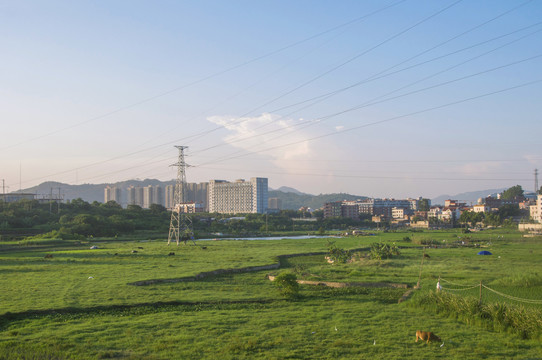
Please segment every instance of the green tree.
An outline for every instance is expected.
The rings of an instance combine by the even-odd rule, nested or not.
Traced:
[[[510,188],[509,188],[501,193],[501,199],[506,200],[511,200],[517,197],[521,198],[524,194],[524,191],[520,185],[516,185]]]
[[[429,211],[430,209],[430,200],[425,198],[422,198],[418,203],[418,210],[421,211]]]
[[[508,204],[507,204],[500,207],[499,208],[498,213],[501,219],[505,219],[510,217],[522,215],[518,205]]]
[[[316,218],[320,221],[323,219],[324,213],[323,215],[323,210],[315,210],[314,212],[313,210],[312,216]]]
[[[500,215],[496,213],[488,213],[487,215],[486,213],[484,220],[484,224],[487,226],[500,226],[502,221]]]
[[[468,224],[470,223],[472,227],[475,227],[477,223],[482,222],[484,218],[484,217],[483,213],[476,212],[472,211],[465,211],[461,213],[459,220],[460,223]]]

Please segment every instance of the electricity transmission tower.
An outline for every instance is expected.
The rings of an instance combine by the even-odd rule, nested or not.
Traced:
[[[185,146],[174,146],[179,150],[179,154],[177,163],[172,165],[177,167],[177,179],[175,185],[173,207],[171,217],[168,241],[168,246],[173,239],[179,245],[180,240],[183,240],[185,244],[188,239],[193,239],[192,222],[192,218],[183,210],[181,212],[181,208],[186,202],[186,175],[185,170],[188,165],[185,163],[184,156],[184,149],[189,148]]]

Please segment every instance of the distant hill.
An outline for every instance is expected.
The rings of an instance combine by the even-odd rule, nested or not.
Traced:
[[[443,205],[446,200],[451,199],[466,202],[468,206],[471,203],[475,204],[479,198],[484,198],[490,195],[496,196],[496,194],[501,193],[508,188],[501,188],[499,189],[492,189],[477,191],[461,193],[454,195],[441,195],[435,198],[431,199],[432,205]]]
[[[305,193],[303,193],[293,188],[285,186],[283,186],[276,190],[283,192],[284,193],[292,193],[300,195],[305,195]],[[272,189],[268,189],[271,191],[272,191]]]
[[[154,179],[147,179],[143,180],[131,180],[114,183],[90,184],[73,185],[56,182],[46,182],[42,183],[37,186],[21,190],[21,192],[38,194],[38,197],[44,196],[48,196],[52,193],[54,198],[60,193],[63,197],[65,201],[80,198],[90,203],[95,201],[102,202],[104,201],[104,190],[107,185],[120,187],[124,190],[130,186],[139,186],[158,185],[165,186],[171,184],[175,184],[173,180],[164,182]]]
[[[40,197],[48,196],[52,193],[54,198],[60,193],[65,201],[71,200],[79,198],[91,203],[95,201],[100,202],[104,202],[104,190],[106,186],[117,186],[124,190],[130,186],[138,186],[159,185],[163,187],[167,185],[174,184],[174,180],[164,182],[156,179],[147,179],[143,180],[132,180],[114,183],[89,184],[73,185],[56,182],[45,182],[37,186],[22,190],[22,192],[37,194]],[[304,193],[290,187],[283,186],[276,190],[269,190],[268,197],[276,197],[282,200],[282,209],[296,210],[304,206],[315,210],[321,208],[327,202],[346,200],[354,200],[368,198],[365,196],[361,196],[342,193],[326,194],[315,195]],[[123,190],[123,197],[126,196]],[[126,199],[121,201],[125,203]]]
[[[326,194],[314,195],[297,192],[285,192],[278,190],[270,190],[268,194],[269,198],[275,197],[282,200],[282,208],[289,210],[297,210],[304,206],[316,210],[322,207],[326,202],[330,202],[346,200],[366,199],[368,197],[342,193]]]
[[[163,187],[167,185],[174,184],[174,180],[166,181],[162,181],[155,179],[145,179],[143,180],[131,180],[114,183],[88,184],[73,185],[56,182],[45,182],[37,186],[21,190],[21,192],[30,193],[35,193],[40,197],[49,196],[52,190],[53,198],[59,194],[59,190],[65,201],[80,198],[90,203],[95,201],[104,202],[104,190],[106,186],[117,186],[124,190],[130,186],[138,186],[159,185]],[[296,210],[304,206],[315,210],[320,208],[327,202],[364,199],[369,197],[342,193],[322,194],[318,195],[308,194],[287,186],[283,186],[276,190],[269,189],[268,197],[276,197],[282,200],[282,209]],[[450,199],[458,200],[468,203],[476,203],[479,198],[500,193],[507,188],[499,188],[461,193],[453,195],[441,195],[430,200],[435,205],[443,205],[445,200]],[[123,197],[126,196],[123,190]],[[127,199],[123,199],[124,204]]]

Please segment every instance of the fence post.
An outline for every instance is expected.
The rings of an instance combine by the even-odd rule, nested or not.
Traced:
[[[482,279],[480,282],[479,298],[479,305],[483,304],[482,303]]]
[[[417,288],[419,289],[420,287],[420,283],[423,266],[423,263],[425,255],[425,245],[423,248],[423,253],[420,268],[419,276],[418,281],[416,287]]]

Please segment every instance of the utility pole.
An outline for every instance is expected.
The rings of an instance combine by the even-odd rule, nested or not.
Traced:
[[[61,189],[62,188],[58,187],[58,196],[57,209],[57,213],[60,214],[60,210],[61,196]]]
[[[2,179],[2,196],[3,194],[2,201],[3,199],[2,205],[2,209],[4,209],[6,199],[5,196],[5,179]]]
[[[177,166],[177,179],[175,187],[173,207],[171,217],[168,241],[168,246],[172,240],[175,240],[178,246],[181,239],[186,243],[187,240],[191,238],[195,245],[193,238],[192,219],[184,210],[181,213],[181,205],[186,204],[186,174],[185,170],[188,165],[185,163],[184,156],[184,150],[189,147],[183,146],[175,146],[179,151],[178,160],[176,164],[170,166]]]
[[[534,190],[535,194],[539,194],[538,193],[540,189],[538,186],[538,169],[535,169],[534,172]]]

